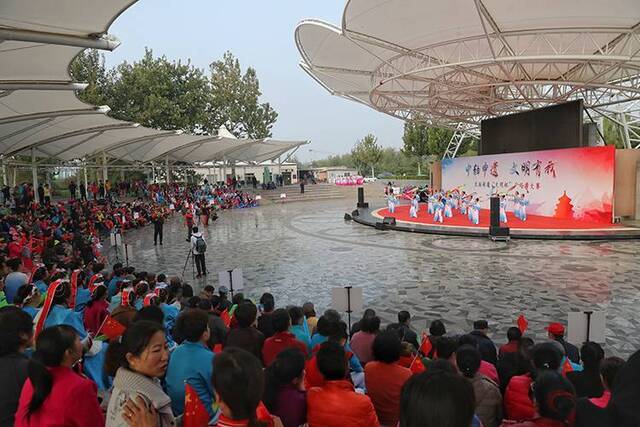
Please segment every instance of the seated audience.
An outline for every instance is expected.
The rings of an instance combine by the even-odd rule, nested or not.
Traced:
[[[60,325],[44,329],[37,338],[35,351],[28,365],[28,378],[22,389],[15,418],[15,427],[46,426],[103,426],[105,422],[98,400],[96,383],[74,372],[73,367],[82,359],[83,346],[76,331],[68,325]]]
[[[590,398],[589,401],[598,407],[605,408],[608,404],[610,400],[612,387],[620,369],[624,366],[625,362],[624,360],[618,357],[609,357],[602,360],[600,364],[600,369],[599,369],[604,389],[602,396]]]
[[[567,379],[572,383],[575,389],[577,397],[601,397],[604,391],[604,388],[600,374],[600,364],[604,356],[604,351],[600,345],[594,342],[585,342],[580,349],[580,354],[584,371],[573,371],[566,374]]]
[[[522,333],[518,327],[510,327],[507,331],[507,336],[508,342],[499,348],[499,358],[501,358],[505,355],[509,353],[516,353],[518,349],[518,345],[522,337]]]
[[[297,339],[305,344],[307,348],[307,352],[311,351],[311,336],[308,325],[305,319],[303,310],[301,307],[293,306],[288,309],[289,316],[291,320],[291,325],[289,330]]]
[[[402,344],[395,332],[383,332],[375,337],[373,344],[373,354],[374,360],[365,365],[365,383],[367,392],[374,406],[380,425],[395,426],[399,419],[399,404],[401,391],[404,384],[412,375],[411,370],[398,365],[401,352]]]
[[[270,413],[280,418],[284,427],[297,427],[306,423],[307,414],[306,393],[304,386],[305,355],[296,348],[289,348],[279,353],[274,360],[265,370],[265,388],[263,401]]]
[[[469,334],[475,337],[478,341],[479,350],[482,356],[482,360],[486,361],[494,365],[497,363],[497,356],[496,347],[492,340],[488,336],[489,328],[487,320],[478,320],[473,323],[474,330]]]
[[[347,426],[354,427],[378,427],[379,423],[373,406],[369,397],[355,392],[353,384],[347,379],[348,371],[344,348],[340,344],[333,342],[323,343],[317,354],[317,366],[325,381],[322,387],[313,387],[307,391],[307,415],[309,427]]]
[[[226,347],[234,347],[243,349],[249,352],[261,360],[262,356],[262,350],[264,342],[264,335],[254,327],[256,321],[257,309],[253,303],[246,302],[239,305],[235,311],[234,315],[238,323],[238,327],[230,330],[227,336]]]
[[[373,343],[380,329],[380,318],[376,316],[371,316],[369,317],[364,317],[360,322],[360,331],[353,334],[350,343],[351,348],[363,365],[373,360],[373,348],[372,350]]]
[[[569,343],[564,340],[565,328],[561,323],[555,322],[548,325],[545,329],[547,330],[549,339],[559,342],[565,350],[565,354],[570,360],[572,362],[576,364],[580,363],[580,358],[578,349],[573,344]]]
[[[262,361],[266,367],[274,360],[278,353],[288,348],[298,348],[303,354],[307,355],[307,345],[300,341],[289,331],[290,323],[290,319],[288,311],[284,309],[276,309],[271,316],[272,327],[274,332],[273,335],[265,340],[262,350]]]

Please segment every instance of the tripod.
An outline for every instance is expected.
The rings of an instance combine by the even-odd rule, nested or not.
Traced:
[[[187,255],[183,269],[182,274],[183,278],[189,261],[189,259],[191,259],[192,273],[192,279],[195,280],[195,260],[194,258],[192,249],[190,249]]]

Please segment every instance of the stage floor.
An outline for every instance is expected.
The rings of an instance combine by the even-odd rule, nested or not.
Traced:
[[[507,223],[501,224],[510,228],[511,238],[560,239],[595,240],[622,239],[640,239],[640,228],[621,224],[608,224],[596,222],[583,222],[532,215],[528,215],[527,221],[522,221],[515,217],[512,212],[507,212]],[[469,222],[466,216],[455,212],[453,218],[445,218],[443,223],[437,223],[433,221],[433,215],[428,215],[425,204],[420,204],[418,218],[411,218],[409,214],[410,205],[402,204],[397,207],[394,214],[390,213],[387,208],[369,209],[360,209],[360,215],[355,220],[365,225],[374,226],[385,217],[395,217],[396,225],[386,227],[394,230],[437,234],[488,237],[489,211],[483,208],[480,213],[480,222],[477,226]]]

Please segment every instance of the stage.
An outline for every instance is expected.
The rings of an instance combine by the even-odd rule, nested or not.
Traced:
[[[512,212],[507,212],[507,223],[501,225],[510,227],[511,238],[518,239],[594,240],[640,239],[640,228],[621,224],[608,224],[599,222],[567,220],[537,215],[528,215],[527,220],[523,221],[516,218]],[[357,209],[359,215],[353,216],[354,221],[364,225],[380,228],[384,217],[395,217],[396,225],[385,225],[384,229],[422,233],[463,236],[488,237],[489,219],[489,212],[486,208],[480,211],[480,224],[474,225],[465,216],[455,211],[453,218],[445,218],[442,224],[433,221],[433,215],[427,214],[427,205],[421,202],[417,218],[411,218],[409,214],[410,204],[402,204],[396,207],[394,214],[389,213],[388,208]]]

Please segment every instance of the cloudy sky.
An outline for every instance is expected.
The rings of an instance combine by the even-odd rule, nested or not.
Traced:
[[[376,135],[381,146],[401,147],[402,122],[353,102],[332,96],[298,67],[299,55],[294,40],[294,30],[298,22],[306,18],[319,18],[335,24],[340,23],[345,0],[141,0],[116,20],[109,31],[123,42],[114,52],[106,53],[107,66],[113,66],[124,60],[132,61],[141,57],[145,47],[152,48],[155,55],[165,55],[170,59],[191,59],[193,64],[208,71],[208,64],[220,58],[227,49],[238,57],[243,67],[252,66],[257,70],[264,101],[269,101],[280,115],[273,131],[274,137],[285,139],[309,139],[313,143],[297,152],[297,156],[301,161],[349,151],[357,139],[369,133]]]

